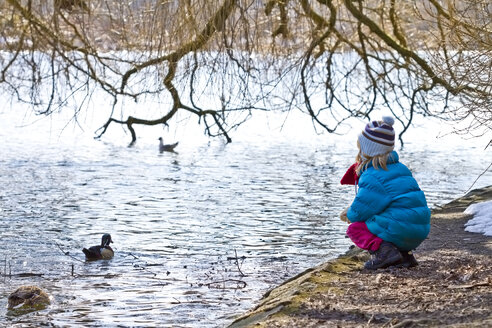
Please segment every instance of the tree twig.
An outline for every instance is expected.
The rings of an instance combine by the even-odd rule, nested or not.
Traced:
[[[465,193],[465,194],[469,192],[480,178],[491,168],[492,164],[491,162],[488,167],[479,175],[468,189]]]
[[[238,251],[234,250],[235,252],[235,262],[239,272],[242,277],[245,277],[246,276],[241,270],[238,259],[237,252]]]
[[[214,285],[220,284],[224,284],[224,287],[221,289],[242,289],[246,287],[247,285],[248,284],[244,281],[235,279],[223,279],[223,280],[208,282],[210,283],[205,283],[204,285],[210,288]],[[236,288],[226,288],[225,285],[226,282],[234,282],[239,286]],[[240,284],[242,284],[241,288],[240,285]]]
[[[56,246],[57,246],[64,255],[68,256],[73,259],[80,262],[84,262],[84,261],[77,258],[71,255],[70,254],[67,250],[67,252],[63,250],[61,246],[55,241]]]

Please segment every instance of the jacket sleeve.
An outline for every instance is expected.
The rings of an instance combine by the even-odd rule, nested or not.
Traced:
[[[383,212],[388,207],[391,202],[391,198],[385,190],[382,184],[378,181],[376,177],[370,175],[362,178],[359,183],[359,190],[355,198],[347,212],[347,216],[350,222],[354,222],[365,221],[371,218],[375,215]]]

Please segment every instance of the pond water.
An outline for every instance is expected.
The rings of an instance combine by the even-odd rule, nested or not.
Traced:
[[[138,128],[140,138],[136,147],[126,148],[129,137],[118,127],[112,127],[101,141],[93,140],[93,126],[84,130],[67,123],[67,117],[38,119],[25,111],[4,110],[0,115],[0,314],[0,326],[57,326],[222,327],[253,306],[267,290],[308,268],[335,257],[347,249],[349,242],[343,237],[346,226],[336,215],[355,197],[353,187],[339,185],[339,180],[355,157],[354,140],[363,123],[344,136],[314,134],[309,120],[270,116],[250,121],[232,135],[233,143],[226,145],[220,139],[209,139],[186,128],[177,131]],[[431,206],[442,204],[462,195],[492,160],[490,149],[484,152],[485,140],[462,140],[456,137],[434,138],[441,128],[434,123],[428,123],[408,133],[406,147],[400,152],[401,160],[410,167],[425,193]],[[6,309],[6,297],[18,285],[35,284],[47,290],[53,299],[52,305],[45,310],[21,316],[11,316]],[[85,262],[81,248],[99,243],[103,232],[112,233],[116,255],[111,261]],[[181,141],[175,153],[157,154],[157,139],[161,134],[168,141]],[[489,171],[479,179],[475,187],[492,184],[492,177]]]

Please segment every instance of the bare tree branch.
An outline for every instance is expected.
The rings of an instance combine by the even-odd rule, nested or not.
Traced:
[[[112,124],[121,125],[130,132],[132,146],[137,140],[136,126],[149,126],[172,123],[179,113],[196,116],[208,136],[221,136],[231,143],[230,133],[258,110],[302,110],[312,119],[314,127],[333,133],[350,117],[370,119],[376,110],[383,110],[393,114],[402,127],[401,140],[418,116],[430,116],[463,124],[455,132],[476,135],[489,134],[492,128],[492,78],[490,59],[492,54],[491,5],[485,0],[467,2],[427,0],[422,1],[284,0],[161,1],[69,0],[5,0],[0,2],[0,50],[0,82],[11,98],[31,105],[36,113],[47,115],[67,107],[76,108],[74,120],[95,93],[109,96],[113,107],[95,136],[100,139]],[[149,111],[125,112],[125,100],[147,102]]]

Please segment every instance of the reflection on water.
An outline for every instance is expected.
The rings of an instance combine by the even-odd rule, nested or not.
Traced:
[[[346,226],[336,216],[354,197],[353,188],[339,185],[339,180],[354,157],[353,142],[330,137],[294,138],[288,134],[265,142],[263,137],[245,136],[226,146],[219,141],[195,143],[180,139],[179,153],[158,154],[154,136],[136,148],[129,149],[111,142],[97,142],[90,139],[46,142],[41,129],[31,125],[28,129],[2,128],[0,152],[0,271],[8,276],[0,276],[0,318],[9,325],[26,323],[36,325],[47,323],[57,326],[141,326],[214,327],[227,325],[235,316],[252,307],[265,291],[289,277],[338,255],[350,245],[344,237]],[[462,194],[484,167],[477,150],[461,148],[451,155],[431,146],[409,142],[408,149],[401,153],[402,160],[413,170],[431,205],[442,203]],[[54,299],[50,309],[20,317],[6,316],[6,295],[21,284],[35,284],[47,289]],[[85,263],[81,249],[99,243],[103,232],[112,233],[116,254],[114,260]],[[478,185],[492,184],[492,179],[487,173]]]

